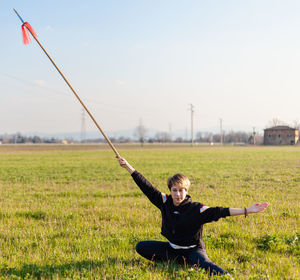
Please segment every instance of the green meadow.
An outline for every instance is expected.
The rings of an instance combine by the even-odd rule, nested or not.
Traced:
[[[160,234],[160,213],[144,196],[126,171],[119,166],[112,151],[101,146],[4,146],[0,147],[0,279],[188,279],[210,279],[205,273],[187,266],[179,266],[172,263],[160,263],[154,264],[140,257],[135,251],[135,244],[142,240],[165,240]],[[161,147],[149,148],[117,146],[119,153],[161,191],[167,192],[166,179],[175,173],[181,172],[188,176],[192,183],[190,194],[194,201],[198,201],[210,206],[239,207],[249,206],[255,202],[269,202],[270,206],[265,212],[246,217],[240,216],[224,218],[215,223],[207,224],[204,229],[204,239],[210,259],[230,272],[235,279],[299,279],[300,255],[299,231],[300,147]]]

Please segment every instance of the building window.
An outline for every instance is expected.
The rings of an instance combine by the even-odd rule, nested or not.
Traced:
[[[280,134],[278,134],[278,138],[280,138]]]
[[[271,134],[268,134],[269,139],[271,136]]]

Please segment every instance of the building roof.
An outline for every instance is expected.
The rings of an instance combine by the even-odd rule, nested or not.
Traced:
[[[284,126],[280,125],[282,126],[276,126],[269,128],[263,129],[266,130],[297,130],[294,128],[292,128],[288,126]]]

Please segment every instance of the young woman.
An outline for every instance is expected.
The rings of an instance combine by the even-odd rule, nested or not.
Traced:
[[[192,202],[191,198],[188,194],[190,183],[189,179],[182,174],[176,174],[168,179],[168,187],[170,191],[170,196],[162,193],[154,187],[137,171],[123,158],[118,158],[120,166],[126,169],[131,175],[136,183],[142,191],[155,206],[160,209],[162,216],[162,223],[161,234],[167,238],[168,242],[152,241],[145,241],[139,242],[136,246],[136,251],[142,256],[149,260],[156,261],[175,261],[192,265],[203,268],[212,275],[221,274],[229,275],[228,272],[209,260],[206,252],[204,243],[202,239],[203,225],[227,216],[244,215],[261,212],[268,207],[268,203],[256,203],[247,208],[235,208],[209,207],[197,202]]]

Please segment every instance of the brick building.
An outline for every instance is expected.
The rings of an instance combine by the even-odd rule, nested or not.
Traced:
[[[290,145],[297,144],[299,141],[299,130],[297,129],[286,126],[276,126],[274,127],[268,128],[264,130],[264,145]]]

